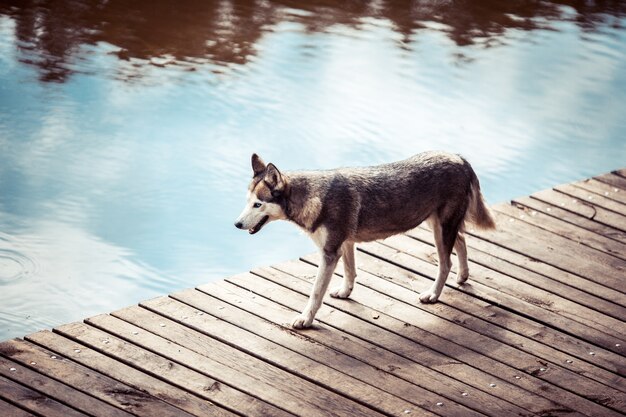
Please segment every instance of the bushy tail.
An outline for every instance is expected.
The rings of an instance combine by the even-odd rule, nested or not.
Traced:
[[[479,181],[475,174],[472,172],[472,176],[470,194],[470,199],[468,209],[465,216],[465,220],[473,224],[478,228],[487,230],[496,228],[495,221],[491,212],[485,204],[480,188]]]

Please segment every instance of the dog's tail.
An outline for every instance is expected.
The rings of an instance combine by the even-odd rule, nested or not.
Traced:
[[[493,216],[490,210],[486,205],[482,194],[480,188],[479,180],[473,170],[471,172],[472,177],[470,184],[469,203],[467,211],[466,210],[465,220],[475,225],[477,228],[487,230],[496,228],[496,224]]]

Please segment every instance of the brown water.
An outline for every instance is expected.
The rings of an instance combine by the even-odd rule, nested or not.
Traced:
[[[137,301],[313,251],[313,246],[291,225],[274,223],[252,238],[231,226],[242,207],[250,172],[249,155],[255,151],[284,169],[319,168],[380,163],[402,158],[426,149],[443,149],[464,154],[477,169],[487,199],[493,203],[626,165],[626,34],[625,1],[435,1],[315,2],[223,1],[0,1],[0,340],[132,304]]]

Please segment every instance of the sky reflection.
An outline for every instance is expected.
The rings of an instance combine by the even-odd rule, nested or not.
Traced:
[[[250,173],[249,156],[254,151],[283,169],[323,168],[380,163],[402,158],[427,149],[443,149],[464,154],[477,169],[488,202],[494,203],[623,166],[625,152],[626,75],[624,9],[620,2],[595,2],[592,6],[575,2],[468,2],[462,7],[450,7],[451,2],[379,2],[366,5],[331,6],[323,2],[192,2],[172,10],[168,2],[96,2],[97,7],[67,7],[68,2],[0,2],[0,267],[0,340],[124,306],[152,297],[311,252],[314,246],[294,226],[276,223],[252,237],[231,226],[243,205]]]

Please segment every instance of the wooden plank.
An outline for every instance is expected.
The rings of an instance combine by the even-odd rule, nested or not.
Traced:
[[[43,394],[5,378],[0,375],[0,397],[12,403],[17,404],[31,412],[40,415],[48,417],[83,417],[87,415],[47,397]]]
[[[625,308],[626,303],[622,296],[622,293],[609,288],[550,265],[538,261],[523,254],[483,240],[479,238],[467,235],[466,240],[468,248],[468,258],[473,259],[479,256],[478,250],[490,255],[491,261],[488,267],[492,269],[499,270],[507,274],[513,274],[515,269],[510,266],[516,266],[540,275],[539,279],[534,279],[531,284],[540,287],[540,282],[544,281],[546,285],[552,285],[551,280],[578,289],[596,297],[601,298],[619,306],[619,310],[609,309],[614,314],[622,314],[621,309]],[[417,228],[406,234],[427,244],[432,238],[432,232],[422,228]],[[530,280],[534,277],[529,273],[520,278],[519,274],[515,278],[522,280]]]
[[[196,290],[189,290],[171,295],[176,299],[161,298],[144,303],[143,306],[172,318],[183,315],[188,317],[184,324],[226,342],[236,340],[238,348],[285,369],[300,373],[310,378],[316,377],[326,385],[362,400],[368,399],[362,393],[370,393],[380,395],[378,399],[369,399],[375,405],[386,401],[386,405],[377,407],[393,410],[392,414],[402,413],[407,410],[418,410],[421,414],[436,415],[424,410],[429,409],[441,414],[442,409],[436,406],[437,398],[433,399],[431,393],[414,386],[355,359],[346,355],[341,355],[334,351],[314,342],[305,335],[294,332],[287,326],[278,326],[262,320],[237,308],[256,305],[257,299],[247,292],[248,299],[235,301],[236,307]],[[446,412],[462,411],[466,415],[473,413],[466,408],[448,406]],[[214,285],[202,287],[210,289],[213,295],[217,292],[222,293],[226,290]],[[209,314],[198,315],[196,309]],[[371,382],[381,389],[372,389]],[[422,407],[419,411],[415,406]]]
[[[606,183],[593,178],[573,183],[574,186],[578,187],[593,193],[604,196],[606,198],[618,202],[622,204],[626,204],[626,191],[618,187],[612,186]],[[626,182],[622,177],[617,177],[623,180]]]
[[[574,276],[568,281],[564,283],[559,279],[550,279],[528,268],[532,268],[535,263],[517,253],[474,237],[467,237],[466,241],[468,249],[468,259],[474,264],[478,264],[491,270],[499,272],[538,288],[542,289],[595,310],[601,313],[622,321],[626,320],[626,307],[613,303],[588,292],[580,290],[576,286],[577,280],[584,283],[586,287],[596,287],[596,285],[580,277]],[[410,237],[428,245],[432,242],[432,232],[421,228],[417,228],[409,233]],[[417,246],[422,249],[412,248],[406,249],[412,253],[416,250],[420,250],[432,253],[434,248]],[[617,296],[622,294],[597,285],[606,292]],[[472,266],[469,273],[472,274]],[[561,278],[557,274],[556,278]]]
[[[319,333],[326,336],[325,341],[329,346],[346,354],[354,356],[350,362],[357,364],[361,361],[366,362],[386,371],[386,374],[397,374],[417,385],[427,387],[429,392],[413,386],[412,390],[420,392],[420,400],[424,402],[424,406],[439,414],[474,415],[478,414],[450,402],[456,402],[488,414],[490,410],[482,410],[480,404],[485,395],[453,380],[442,376],[415,362],[411,362],[398,356],[391,352],[386,352],[369,343],[363,341],[359,342],[340,332],[326,328]],[[235,303],[239,306],[244,303],[239,303],[248,291],[233,285],[221,284],[210,287],[203,286],[203,290],[210,290],[212,296]],[[295,314],[293,310],[277,310],[275,304],[258,296],[253,303],[246,303],[243,307],[261,312],[265,315],[273,313],[290,321]],[[512,415],[517,415],[522,409],[505,403],[495,397],[491,399],[493,410],[506,411]],[[266,281],[255,276],[247,274],[242,274],[231,279],[248,278],[261,284]],[[318,332],[313,333],[300,332],[299,337],[316,337]],[[395,377],[386,387],[393,390],[398,383]],[[447,405],[445,410],[436,406],[437,401],[444,401]],[[469,391],[467,398],[459,395],[465,390]],[[363,367],[363,362],[358,367],[360,374]],[[373,379],[379,385],[380,376]],[[346,367],[341,369],[350,372],[350,368]],[[334,344],[327,339],[334,339]],[[395,372],[400,369],[404,371]]]
[[[585,190],[570,184],[564,184],[554,187],[554,189],[573,198],[581,200],[587,203],[604,209],[609,211],[606,215],[611,215],[620,221],[626,226],[626,206],[603,196]]]
[[[380,414],[359,404],[329,392],[324,392],[318,387],[304,380],[291,378],[289,374],[277,368],[264,367],[258,360],[253,367],[245,367],[236,362],[243,359],[239,357],[233,357],[227,360],[229,365],[225,365],[212,356],[208,357],[151,333],[144,331],[133,341],[160,353],[171,360],[215,378],[219,377],[223,382],[237,388],[287,411],[304,417],[324,415],[333,416],[349,416],[363,414],[376,416]],[[87,321],[107,331],[115,333],[128,334],[134,329],[140,328],[111,316],[102,315],[91,318]],[[320,396],[318,404],[312,403],[306,395],[307,390],[314,394]],[[161,323],[171,327],[175,325],[163,318]],[[204,337],[207,344],[209,339]],[[219,360],[226,360],[222,356]]]
[[[185,366],[180,365],[163,356],[140,347],[146,339],[152,339],[151,335],[140,328],[133,326],[128,329],[126,334],[134,342],[128,342],[121,338],[83,323],[75,323],[54,329],[66,337],[74,339],[89,347],[100,351],[132,365],[153,376],[158,377],[172,384],[188,390],[196,395],[202,396],[232,411],[246,415],[294,416],[295,415],[242,391],[236,389],[224,382],[223,377],[230,377],[230,370],[222,366],[217,366],[214,373],[219,374],[220,379],[212,377]],[[209,369],[214,363],[210,361],[203,361],[196,364],[203,369]],[[101,340],[109,340],[108,344],[103,344]]]
[[[605,359],[605,355],[615,355],[607,351],[591,356],[589,352],[596,352],[597,347],[556,331],[536,322],[503,309],[498,306],[473,297],[469,294],[452,290],[446,292],[440,302],[500,327],[506,330],[495,329],[489,334],[490,327],[480,320],[476,323],[478,331],[533,355],[538,355],[541,359],[561,364],[575,372],[626,392],[626,381],[614,374],[626,371],[617,367],[614,363]],[[358,255],[358,266],[365,274],[358,272],[381,292],[398,292],[397,287],[388,285],[382,286],[377,280],[369,281],[368,272],[415,292],[410,294],[399,292],[397,296],[407,297],[407,301],[411,302],[410,295],[414,297],[412,301],[416,302],[417,298],[416,292],[429,286],[431,281],[424,276],[436,273],[432,266],[424,262],[414,265],[416,273],[379,260],[363,252]],[[383,255],[392,256],[396,251],[388,247],[379,244],[366,250],[379,256]],[[472,318],[450,313],[450,320],[466,323],[475,323]],[[416,303],[416,308],[427,309],[431,307]],[[569,359],[575,359],[572,364],[565,362]],[[407,255],[399,254],[396,258]],[[471,281],[466,285],[472,285]]]
[[[619,171],[614,171],[614,172],[597,176],[594,178],[611,186],[616,187],[622,190],[626,191],[626,178],[624,178],[624,175],[620,175]]]
[[[492,376],[388,331],[338,311],[324,309],[318,319],[323,322],[328,321],[331,316],[334,330],[318,322],[316,331],[299,333],[306,337],[310,337],[335,349],[354,356],[390,373],[396,374],[417,384],[421,384],[443,398],[443,402],[453,401],[458,402],[489,415],[525,415],[529,410],[535,413],[550,409],[559,408],[556,404],[541,397],[534,396],[528,392],[502,379]],[[290,320],[296,312],[266,298],[257,298],[251,303],[242,301],[251,290],[261,295],[272,294],[275,298],[295,300],[301,303],[306,300],[302,295],[295,293],[272,282],[249,274],[241,274],[228,280],[234,280],[243,287],[221,284],[205,288],[211,294],[264,317],[273,316],[273,321],[277,324]],[[502,390],[487,390],[491,383],[496,383]],[[278,271],[258,270],[263,275],[274,275]],[[341,330],[347,327],[350,333],[345,333]],[[500,399],[518,404],[515,406]]]
[[[613,228],[621,232],[626,232],[626,225],[622,216],[598,206],[589,203],[583,200],[576,198],[570,196],[554,190],[544,190],[533,194],[532,193],[531,197],[542,202],[559,207],[564,210],[570,211],[588,219]]]
[[[447,285],[495,304],[533,318],[535,320],[593,344],[618,353],[622,352],[621,345],[626,343],[623,338],[626,333],[619,330],[625,327],[623,322],[607,317],[603,320],[599,313],[495,271],[470,262],[470,269],[472,276],[472,285],[458,286],[449,281]],[[431,268],[436,266],[436,248],[422,245],[416,245],[415,241],[405,236],[395,236],[385,240],[384,244],[410,257],[398,255],[398,264],[409,269],[419,267],[419,260],[432,264]],[[617,355],[612,355],[607,352],[607,357],[612,358],[617,367],[620,362],[626,367],[626,361]],[[615,325],[616,329],[607,326],[603,322],[610,322]],[[436,276],[435,272],[431,269],[432,277]],[[377,247],[364,245],[363,248]]]
[[[626,232],[624,232],[603,224],[586,218],[579,214],[569,211],[563,209],[554,205],[543,202],[530,197],[521,197],[513,199],[513,204],[524,206],[531,210],[550,216],[578,227],[586,229],[599,235],[606,239],[610,239],[618,242],[623,245],[626,244]]]
[[[131,416],[131,414],[119,409],[55,380],[10,360],[0,357],[0,374],[6,378],[27,386],[61,403],[68,404],[80,411],[94,416],[111,417],[126,417]],[[37,365],[36,361],[32,361],[27,364],[32,368],[36,369]]]
[[[494,210],[494,216],[501,227],[494,231],[480,231],[471,229],[467,230],[468,235],[474,236],[525,255],[547,264],[554,266],[620,292],[626,301],[626,287],[623,279],[626,273],[626,262],[593,249],[578,245],[568,240],[525,223],[500,214]],[[532,235],[532,241],[527,238]]]
[[[14,405],[0,399],[0,416],[13,417],[36,417],[27,411],[20,408]]]
[[[139,390],[135,389],[85,367],[45,349],[24,341],[13,340],[0,344],[0,354],[22,364],[28,364],[32,361],[36,362],[38,371],[49,377],[62,381],[78,390],[100,399],[116,407],[130,412],[138,416],[169,416],[174,415],[189,416],[189,415]],[[80,354],[81,349],[75,346],[73,350],[79,350],[76,354]]]
[[[620,343],[626,334],[626,324],[621,320],[615,319],[562,297],[557,290],[550,292],[511,277],[508,273],[503,274],[494,269],[473,262],[472,257],[479,255],[468,250],[470,270],[474,283],[480,283],[471,288],[473,293],[487,300],[510,308],[531,316],[537,320],[578,336],[593,343],[613,349],[615,343]],[[420,238],[419,243],[405,236],[399,236],[388,239],[384,244],[434,265],[437,264],[436,250],[430,232],[423,230],[415,230],[414,234]],[[498,291],[490,296],[483,286],[488,287]],[[573,292],[566,289],[561,287],[563,292]],[[456,256],[453,256],[454,264],[457,264]],[[460,286],[459,290],[464,291],[464,287]],[[473,243],[473,238],[467,240]],[[536,310],[537,307],[545,311]],[[518,302],[523,300],[524,304]]]
[[[201,398],[147,374],[126,364],[107,356],[93,349],[57,334],[47,331],[42,331],[30,335],[26,338],[31,342],[41,345],[62,356],[71,357],[75,361],[102,374],[107,375],[114,379],[135,389],[139,390],[192,414],[200,416],[209,415],[219,417],[231,417],[235,415],[209,402],[211,395],[205,395]],[[105,337],[100,342],[108,345],[111,341]],[[80,355],[73,351],[80,348]],[[207,390],[202,390],[202,394],[206,394]],[[127,362],[132,364],[132,359]],[[207,382],[204,379],[201,383]]]
[[[559,220],[554,217],[546,215],[533,209],[530,209],[521,204],[514,203],[510,205],[499,205],[495,207],[495,210],[521,221],[568,239],[578,245],[584,245],[594,249],[626,261],[626,244],[614,240],[569,223]]]
[[[464,291],[455,291],[460,287],[456,284],[449,284],[447,290],[439,301],[454,307],[453,311],[442,307],[437,312],[447,311],[451,319],[473,324],[472,329],[497,340],[501,340],[529,353],[557,363],[565,365],[567,359],[572,359],[569,355],[592,364],[623,376],[626,372],[625,357],[612,352],[544,325],[528,318],[507,310],[492,302],[487,302],[474,296],[474,292],[479,291],[479,285],[473,282],[463,285]],[[394,282],[418,292],[430,286],[438,269],[433,265],[421,259],[412,257],[389,247],[378,244],[363,245],[363,250],[378,257],[383,256],[393,260],[399,267],[360,256],[361,268],[378,275],[385,279],[392,277]],[[510,334],[488,324],[496,324],[507,330],[513,330],[517,334]],[[549,346],[554,346],[569,356],[557,354],[551,350]],[[403,275],[400,268],[416,273],[417,275]],[[418,303],[415,307],[428,311],[428,306]],[[465,316],[469,314],[481,319],[476,321]],[[481,287],[482,293],[490,292]],[[609,377],[612,386],[616,382]],[[466,314],[458,314],[461,310]],[[397,279],[394,274],[399,274]]]
[[[264,392],[277,392],[273,402],[288,410],[292,409],[304,415],[340,415],[342,409],[346,410],[344,415],[377,414],[372,411],[355,405],[354,400],[383,413],[400,413],[410,404],[368,385],[357,383],[346,387],[341,384],[335,384],[341,395],[327,389],[327,384],[317,385],[309,381],[318,374],[328,376],[329,368],[315,361],[309,361],[300,354],[296,363],[286,364],[294,374],[285,371],[283,366],[279,367],[264,361],[239,349],[240,338],[236,349],[212,337],[151,311],[137,307],[131,307],[113,313],[117,317],[142,328],[198,354],[218,361],[224,365],[259,380]],[[304,367],[307,361],[310,366],[306,373],[297,374],[299,366]],[[326,377],[324,382],[331,382],[331,377]],[[184,317],[177,313],[176,318]]]
[[[440,316],[456,323],[461,323],[466,327],[528,353],[539,357],[537,361],[547,361],[559,364],[570,369],[578,374],[584,375],[626,392],[626,380],[611,373],[575,360],[571,364],[565,361],[573,358],[550,347],[555,346],[562,349],[577,350],[591,348],[579,355],[580,359],[598,361],[598,356],[611,355],[617,356],[618,365],[607,362],[612,371],[617,373],[626,371],[622,363],[622,357],[608,352],[603,352],[590,345],[547,328],[541,324],[535,323],[464,293],[460,293],[451,288],[440,301],[456,309],[452,309],[446,306],[437,306],[436,311]],[[359,278],[365,284],[382,293],[389,294],[396,294],[408,303],[415,302],[416,298],[415,289],[428,287],[432,282],[421,276],[400,270],[396,266],[373,259],[364,254],[359,253],[359,266],[366,274],[360,273]],[[411,290],[411,292],[401,291],[393,285],[386,285],[378,280],[372,280],[367,273],[372,273],[379,277]],[[378,244],[380,248],[378,255],[385,254],[390,255],[396,251]],[[432,311],[430,306],[417,303],[415,307],[421,310]],[[547,346],[524,337],[519,337],[524,334],[544,342]],[[400,263],[405,255],[400,253],[396,258]],[[486,322],[497,324],[505,330],[490,325]],[[418,268],[419,273],[428,272],[423,268]],[[588,355],[591,350],[596,355]],[[315,261],[307,256],[307,260]],[[509,329],[519,333],[511,333]]]
[[[551,384],[541,384],[541,395],[558,403],[563,404],[587,415],[616,415],[617,411],[610,410],[574,394],[568,390],[583,392],[584,397],[593,398],[600,403],[611,403],[612,407],[624,408],[623,393],[586,379],[564,369],[556,364],[552,364],[532,355],[528,355],[511,347],[500,343],[464,327],[474,321],[464,315],[459,316],[469,320],[462,321],[455,317],[449,317],[449,321],[408,304],[403,300],[383,295],[362,285],[351,296],[352,302],[327,298],[326,304],[374,324],[421,343],[429,337],[429,332],[418,331],[421,326],[436,332],[449,344],[462,339],[464,345],[495,360],[487,361],[487,369],[500,368],[502,364],[511,364],[516,370],[511,373],[511,368],[505,367],[499,375],[505,375],[510,378],[512,383],[522,384],[532,377],[546,381]],[[290,262],[275,266],[299,280],[279,275],[273,275],[271,280],[306,296],[310,290],[311,284],[311,268],[303,263]],[[458,344],[449,354],[462,361],[468,361],[465,354],[459,357],[455,351],[459,348]],[[446,310],[445,306],[439,304],[428,307],[439,312]],[[414,299],[415,293],[397,286],[399,291],[404,291],[404,297],[408,293]],[[520,372],[526,374],[519,379],[513,379]],[[492,331],[501,331],[501,329],[492,329]],[[420,336],[414,336],[417,330]],[[327,324],[334,325],[331,320]],[[463,323],[463,327],[455,323]],[[379,281],[384,281],[372,276]]]

